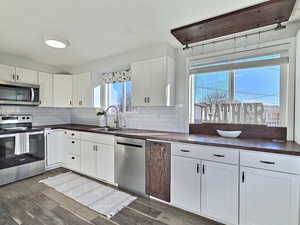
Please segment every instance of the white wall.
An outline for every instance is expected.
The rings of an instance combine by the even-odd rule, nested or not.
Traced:
[[[88,72],[98,72],[102,73],[107,72],[111,72],[115,71],[129,68],[130,64],[133,62],[140,61],[148,59],[155,58],[162,56],[166,56],[175,57],[175,51],[172,47],[167,44],[162,43],[154,46],[150,46],[143,48],[134,50],[120,54],[93,61],[89,63],[72,68],[68,71],[73,74],[75,73]]]
[[[300,144],[300,30],[297,34],[296,39],[296,80],[295,85],[296,83],[295,94],[295,141]]]
[[[0,64],[1,64],[18,67],[44,72],[53,73],[60,73],[61,71],[61,69],[60,68],[49,65],[43,64],[44,63],[35,62],[29,59],[22,57],[13,55],[6,53],[0,53]]]

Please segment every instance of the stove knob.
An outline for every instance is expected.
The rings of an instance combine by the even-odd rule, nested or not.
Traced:
[[[25,120],[25,117],[22,117],[22,120]]]
[[[27,120],[31,119],[29,118],[31,117],[27,117]]]

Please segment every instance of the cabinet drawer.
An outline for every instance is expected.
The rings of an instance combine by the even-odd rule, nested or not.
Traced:
[[[81,151],[80,150],[80,140],[68,138],[67,141],[68,153],[76,155],[80,155]]]
[[[188,144],[174,143],[176,144],[172,144],[172,155],[174,155],[199,159],[207,160],[211,161],[227,163],[232,164],[238,164],[239,162],[239,150],[237,149],[231,149],[218,147],[201,145],[195,144]]]
[[[230,149],[214,147],[208,146],[210,147],[206,149],[205,152],[204,160],[206,160],[224,163],[232,164],[236,165],[239,164],[239,150],[237,149]]]
[[[81,133],[81,132],[69,130],[66,130],[67,137],[74,139],[80,139]]]
[[[240,155],[241,165],[242,166],[244,166],[258,168],[276,171],[289,173],[300,174],[300,157],[284,155],[269,153],[253,152],[249,151],[241,151]]]
[[[172,148],[171,153],[173,155],[192,158],[203,159],[205,155],[203,148],[201,148],[201,145],[193,144],[189,144],[175,143],[170,147]]]
[[[68,154],[67,163],[67,167],[72,170],[80,171],[81,164],[80,161],[80,156],[75,155],[71,154]]]
[[[81,139],[87,141],[95,142],[108,145],[114,145],[114,137],[113,135],[99,134],[84,132],[82,132],[81,135]]]

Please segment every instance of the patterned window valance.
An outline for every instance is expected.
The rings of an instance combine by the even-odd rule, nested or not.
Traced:
[[[103,79],[105,83],[110,84],[108,83],[123,82],[130,81],[131,79],[131,72],[129,71],[121,71],[117,72],[105,73],[103,75]]]

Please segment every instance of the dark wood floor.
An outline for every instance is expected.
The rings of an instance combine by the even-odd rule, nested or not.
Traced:
[[[167,225],[220,225],[220,224],[201,217],[170,206],[150,199],[139,198],[121,211],[110,220],[107,219],[101,215],[45,185],[37,182],[48,177],[57,175],[66,171],[65,169],[56,169],[41,175],[11,184],[0,187],[0,225]]]

